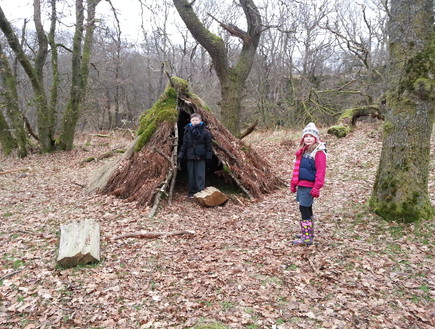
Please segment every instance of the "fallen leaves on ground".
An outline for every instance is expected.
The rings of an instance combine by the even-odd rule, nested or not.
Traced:
[[[148,218],[149,210],[110,196],[87,194],[83,188],[91,174],[111,159],[83,164],[82,160],[88,156],[101,154],[111,148],[111,144],[77,147],[74,151],[40,155],[34,154],[23,160],[16,158],[0,158],[0,170],[8,170],[24,167],[30,170],[0,176],[0,196],[2,225],[0,231],[0,328],[188,328],[200,323],[219,323],[225,328],[429,328],[435,327],[434,284],[433,222],[405,225],[383,222],[368,211],[366,204],[372,188],[381,147],[381,126],[377,124],[363,124],[343,140],[326,136],[328,148],[328,168],[326,184],[314,206],[316,234],[316,245],[308,247],[292,246],[291,242],[298,230],[299,211],[293,195],[285,188],[254,202],[242,198],[242,203],[229,202],[224,207],[204,208],[186,199],[185,186],[178,186],[173,204],[165,206],[153,220]],[[102,261],[98,264],[62,270],[56,264],[60,225],[83,218],[100,222]],[[274,167],[286,180],[290,179],[298,131],[253,133],[247,139]],[[137,231],[174,231],[195,229],[196,235],[176,236],[150,240],[132,238],[113,240],[114,236]],[[434,158],[432,153],[430,180],[431,200],[434,200]]]

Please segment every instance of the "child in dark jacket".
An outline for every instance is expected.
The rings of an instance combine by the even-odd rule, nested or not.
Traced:
[[[314,123],[309,123],[303,130],[302,137],[299,150],[296,153],[296,158],[291,183],[291,193],[297,193],[296,199],[299,203],[299,207],[301,214],[300,226],[301,228],[301,235],[300,239],[293,241],[292,244],[302,244],[309,245],[313,244],[314,232],[314,223],[312,206],[314,198],[318,198],[320,194],[320,190],[323,186],[326,172],[326,149],[325,144],[320,141],[319,131]]]
[[[204,124],[201,115],[197,113],[193,113],[190,118],[190,123],[185,126],[184,133],[183,142],[179,153],[178,158],[187,160],[188,177],[189,193],[189,197],[193,197],[194,194],[205,189],[205,178],[206,160],[212,160],[212,136]]]

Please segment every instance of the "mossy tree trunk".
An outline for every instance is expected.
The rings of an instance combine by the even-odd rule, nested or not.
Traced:
[[[17,148],[17,144],[15,139],[12,135],[8,123],[7,123],[3,114],[3,111],[0,111],[0,145],[2,149],[3,154],[8,155],[15,149]]]
[[[59,82],[57,45],[55,41],[55,29],[57,21],[56,10],[56,0],[51,0],[52,12],[50,30],[48,37],[43,29],[41,18],[41,0],[34,0],[34,17],[36,33],[38,40],[38,48],[33,65],[20,44],[0,6],[0,28],[7,38],[9,44],[30,80],[33,89],[37,114],[38,138],[42,153],[55,151],[54,130],[56,123],[56,110],[58,95],[58,88]],[[65,109],[58,149],[69,150],[73,147],[74,134],[80,111],[80,106],[85,96],[87,84],[94,29],[95,29],[95,10],[100,0],[87,0],[87,12],[86,29],[84,25],[84,19],[85,9],[83,5],[84,0],[76,0],[76,30],[73,41],[72,72],[70,98]],[[50,99],[45,95],[43,69],[46,62],[49,44],[51,48],[52,76]],[[83,41],[84,29],[86,33]]]
[[[43,153],[51,152],[55,149],[54,140],[55,120],[54,109],[47,105],[49,104],[44,87],[44,67],[46,63],[48,51],[48,39],[43,27],[41,15],[41,0],[34,0],[34,18],[35,26],[38,42],[38,49],[35,60],[34,66],[37,80],[38,80],[41,87],[41,92],[39,93],[37,103],[41,103],[37,105],[38,119],[38,130],[39,140]]]
[[[73,40],[72,71],[72,79],[70,93],[70,97],[65,110],[62,125],[61,135],[59,141],[59,148],[63,150],[71,150],[73,147],[74,135],[80,112],[80,107],[85,97],[89,72],[89,68],[93,37],[95,26],[95,15],[96,7],[101,0],[87,0],[87,9],[86,30],[84,24],[84,14],[85,10],[83,4],[83,0],[76,0],[76,28]],[[83,42],[84,29],[86,32]]]
[[[26,132],[24,128],[24,122],[22,114],[19,109],[18,95],[16,87],[17,83],[2,47],[0,43],[0,111],[0,141],[2,145],[3,151],[6,155],[10,154],[13,149],[18,148],[18,157],[23,157],[27,156],[27,152],[26,148],[27,144]],[[9,125],[5,119],[4,113],[9,119],[11,127],[14,133],[12,135]]]
[[[227,50],[224,41],[218,36],[210,32],[201,22],[192,8],[193,2],[185,0],[173,0],[175,7],[189,30],[193,36],[207,51],[211,56],[214,68],[221,84],[221,121],[232,134],[237,136],[240,132],[240,120],[241,104],[245,82],[251,70],[262,29],[261,22],[261,17],[255,4],[252,0],[239,0],[240,4],[244,11],[247,23],[247,32],[243,31],[235,26],[219,22],[221,26],[232,35],[241,39],[243,44],[239,59],[235,65],[231,66],[227,55]]]
[[[59,79],[58,51],[56,42],[55,38],[56,32],[56,25],[58,20],[56,6],[57,0],[51,0],[51,8],[50,29],[48,35],[48,42],[50,46],[51,50],[51,66],[52,78],[50,92],[49,109],[53,122],[57,119],[55,114],[58,101],[59,85],[60,77]]]
[[[434,72],[435,53],[433,23],[433,5],[432,0],[392,0],[391,5],[389,28],[389,83],[387,99],[387,112],[385,116],[383,143],[381,157],[374,187],[370,201],[371,208],[384,219],[403,222],[412,222],[422,219],[432,218],[433,210],[428,195],[428,181],[430,157],[430,137],[432,132],[434,116]]]
[[[36,53],[35,66],[33,66],[22,48],[18,39],[14,32],[10,23],[5,16],[3,11],[0,6],[0,27],[7,39],[9,45],[17,57],[18,60],[23,68],[31,83],[34,95],[38,121],[38,134],[42,154],[43,153],[54,151],[53,129],[53,124],[50,113],[47,113],[47,99],[43,85],[42,66],[45,61],[45,57],[47,53],[43,37],[39,35],[39,27],[41,26],[39,10],[40,6],[40,1],[34,0],[35,25],[37,28],[38,41],[38,45],[42,49]]]

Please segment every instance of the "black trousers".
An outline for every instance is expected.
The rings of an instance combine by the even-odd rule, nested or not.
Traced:
[[[192,195],[205,189],[205,168],[206,170],[205,160],[188,160],[187,163],[188,175],[189,195]]]

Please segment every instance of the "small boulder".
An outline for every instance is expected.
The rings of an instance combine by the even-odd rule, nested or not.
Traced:
[[[195,194],[194,197],[195,199],[200,205],[208,207],[213,207],[221,205],[228,201],[228,197],[223,193],[221,191],[214,187],[208,187],[202,191]]]

